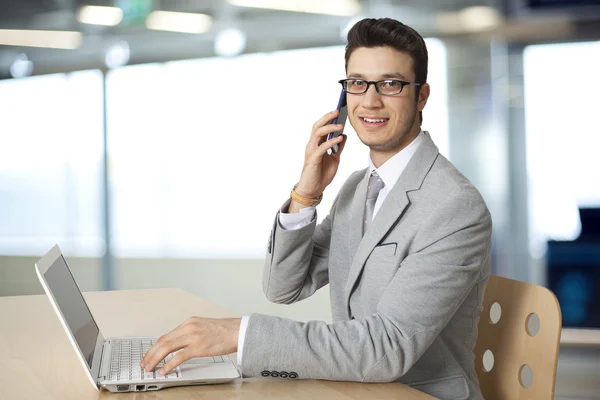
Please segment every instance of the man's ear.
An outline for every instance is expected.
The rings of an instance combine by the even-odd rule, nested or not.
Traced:
[[[417,111],[422,111],[425,107],[427,102],[430,95],[430,86],[427,82],[420,87],[420,88],[418,96],[417,109]]]

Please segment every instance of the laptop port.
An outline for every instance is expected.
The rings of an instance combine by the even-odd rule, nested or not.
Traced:
[[[145,389],[145,385],[136,385],[136,391],[143,391]]]
[[[147,390],[158,390],[158,387],[155,385],[152,385],[148,386]]]
[[[117,391],[128,391],[129,389],[129,385],[117,385]]]

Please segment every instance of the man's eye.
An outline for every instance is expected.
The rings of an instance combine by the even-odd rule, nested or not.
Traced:
[[[366,85],[365,81],[361,80],[352,80],[348,82],[349,86],[356,88],[359,87],[364,87],[365,83]]]
[[[383,81],[383,87],[388,88],[400,88],[402,85],[400,81],[393,80]]]

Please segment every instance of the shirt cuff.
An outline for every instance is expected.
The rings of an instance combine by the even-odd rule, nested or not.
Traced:
[[[238,344],[237,359],[237,363],[241,371],[242,365],[242,358],[244,341],[248,324],[249,316],[243,316],[241,320],[241,323],[239,329]]]
[[[291,201],[292,200],[288,199],[281,208],[279,214],[279,223],[281,227],[285,230],[294,230],[299,229],[305,226],[310,224],[314,218],[315,214],[316,206],[311,206],[301,209],[299,213],[287,213]]]

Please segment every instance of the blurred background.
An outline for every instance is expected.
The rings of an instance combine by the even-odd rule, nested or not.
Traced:
[[[261,292],[262,263],[273,218],[300,175],[305,145],[313,123],[336,105],[340,88],[337,80],[345,78],[343,55],[346,31],[362,17],[393,17],[413,27],[425,37],[430,55],[429,80],[433,91],[422,122],[440,149],[481,191],[493,215],[493,273],[549,287],[560,299],[565,330],[560,356],[556,398],[600,398],[600,100],[600,0],[0,0],[0,297],[42,293],[32,264],[57,242],[61,246],[83,291],[167,287],[179,287],[242,315],[259,312],[303,320],[331,320],[327,287],[305,302],[289,306],[269,304]],[[348,141],[339,172],[319,207],[319,220],[325,216],[340,186],[351,172],[366,167],[368,154],[347,124]]]

